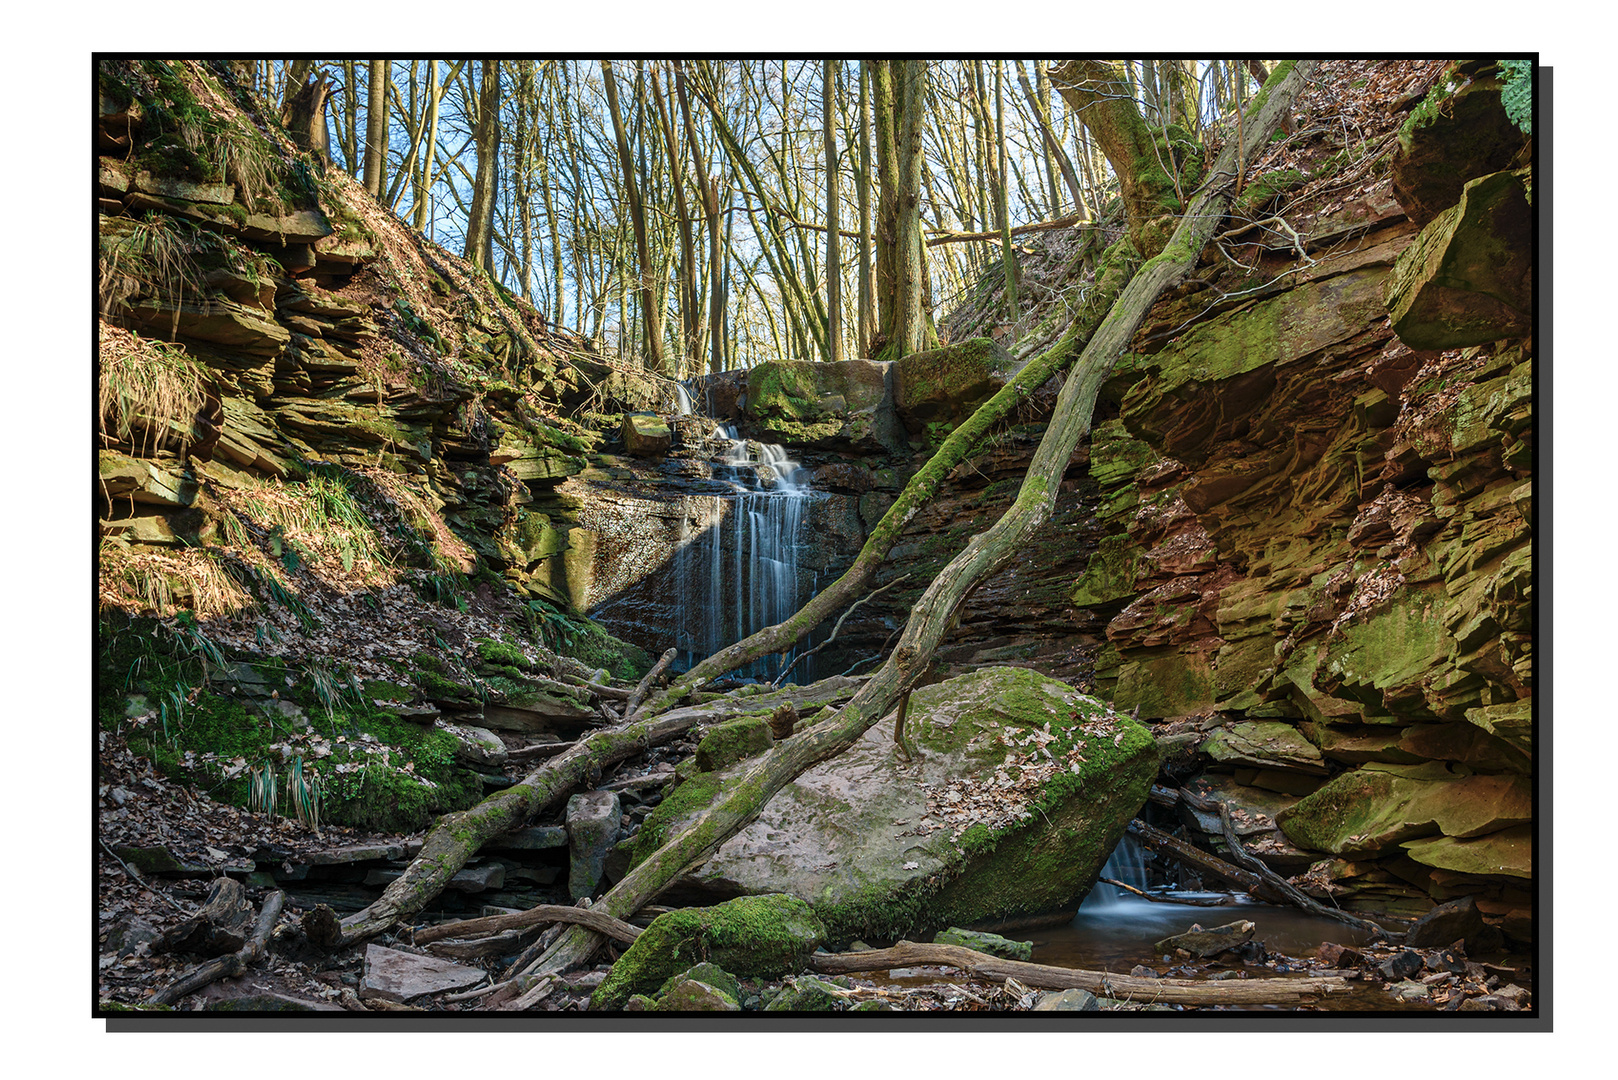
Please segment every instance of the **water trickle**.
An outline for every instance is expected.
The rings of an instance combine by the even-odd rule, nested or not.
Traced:
[[[694,410],[692,398],[683,383],[675,382],[677,405],[677,415],[683,417],[692,415]]]
[[[1143,891],[1147,888],[1146,851],[1132,836],[1124,835],[1110,855],[1098,876],[1117,881]],[[1128,891],[1099,880],[1081,905],[1081,914],[1103,915],[1133,908],[1142,901]]]

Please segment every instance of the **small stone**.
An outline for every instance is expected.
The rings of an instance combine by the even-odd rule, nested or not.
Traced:
[[[1063,991],[1042,994],[1031,1011],[1099,1011],[1101,1007],[1097,998],[1089,992],[1081,989],[1068,989]]]

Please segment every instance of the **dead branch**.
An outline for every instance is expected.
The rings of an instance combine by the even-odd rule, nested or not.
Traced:
[[[828,645],[837,637],[844,622],[857,608],[889,588],[909,578],[910,574],[906,573],[876,589],[854,602],[837,620],[830,635],[821,643],[801,654],[773,681],[772,685],[779,686],[783,684],[790,673],[802,661],[813,655]]]
[[[648,671],[627,699],[625,710],[625,717],[635,717],[638,708],[655,682],[669,667],[677,654],[677,650],[672,647],[664,651],[652,669]]]
[[[240,950],[211,960],[191,970],[169,985],[157,991],[148,1001],[152,1004],[170,1004],[217,980],[242,974],[260,957],[279,918],[285,899],[285,893],[276,889],[265,900],[251,937]]]
[[[938,230],[928,230],[932,233],[925,242],[928,247],[949,243],[980,241],[1000,241],[1003,235],[1000,230],[972,233],[968,233]],[[1019,226],[1009,230],[1011,236],[1016,236],[1031,233],[1071,227],[1082,224],[1086,221],[1082,214],[1075,214],[1058,219]]]
[[[587,925],[616,940],[629,945],[643,931],[638,927],[614,918],[604,912],[591,909],[560,905],[539,905],[520,913],[483,917],[441,924],[416,930],[413,935],[414,944],[422,945],[448,938],[462,938],[470,935],[528,928],[550,922],[565,922]]]

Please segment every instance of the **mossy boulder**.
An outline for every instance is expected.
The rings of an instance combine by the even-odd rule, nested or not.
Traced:
[[[622,436],[628,453],[634,457],[653,458],[661,457],[668,452],[672,439],[672,432],[667,422],[657,415],[632,413],[624,416],[622,427]]]
[[[1422,227],[1458,201],[1462,187],[1472,179],[1507,168],[1523,149],[1527,140],[1506,114],[1494,60],[1466,62],[1445,73],[1400,129],[1399,148],[1391,161],[1391,180],[1395,197],[1412,222]]]
[[[781,443],[862,454],[899,452],[906,446],[888,392],[888,364],[864,359],[829,363],[769,361],[751,368],[748,374],[746,415],[764,438]]]
[[[710,727],[696,749],[696,768],[705,772],[719,769],[768,750],[774,742],[764,716],[745,716]]]
[[[699,962],[708,961],[739,977],[777,978],[800,971],[825,938],[825,926],[806,903],[794,897],[778,894],[740,897],[712,907],[679,909],[657,917],[615,964],[591,997],[591,1010],[620,1010],[634,994],[648,994],[660,989],[671,976],[685,972]]]
[[[934,935],[933,943],[963,947],[989,955],[1020,961],[1030,961],[1032,954],[1032,942],[1013,940],[990,932],[966,930],[956,927],[951,927]]]
[[[725,893],[788,893],[812,903],[836,942],[859,937],[889,938],[1012,917],[1061,916],[1077,907],[1129,820],[1144,802],[1159,762],[1148,728],[1059,681],[1024,668],[992,667],[914,691],[910,703],[906,733],[920,751],[920,762],[909,766],[897,758],[888,725],[879,725],[838,758],[806,771],[767,804],[758,820],[730,840],[685,883]],[[655,837],[689,819],[746,767],[745,763],[716,772],[696,773],[660,805],[641,830]]]
[[[802,978],[783,988],[768,1002],[763,1011],[792,1011],[796,1012],[825,1011],[837,1011],[843,1003],[843,997],[837,992],[839,988],[834,984],[813,978]]]
[[[899,419],[912,436],[932,436],[939,441],[976,410],[1015,374],[1018,365],[1004,347],[988,338],[976,338],[958,344],[914,353],[895,362],[894,401]]]
[[[1532,822],[1532,780],[1525,775],[1476,775],[1468,768],[1432,762],[1421,765],[1372,764],[1337,777],[1275,818],[1288,839],[1301,847],[1352,857],[1377,854],[1411,840],[1440,835],[1465,840]]]

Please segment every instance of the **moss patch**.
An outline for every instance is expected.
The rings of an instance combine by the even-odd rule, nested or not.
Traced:
[[[773,894],[738,898],[713,907],[681,909],[659,916],[624,953],[592,996],[590,1010],[620,1010],[634,994],[653,994],[670,978],[706,960],[737,976],[775,978],[801,971],[810,954],[825,940],[825,928],[808,904],[795,897]]]

